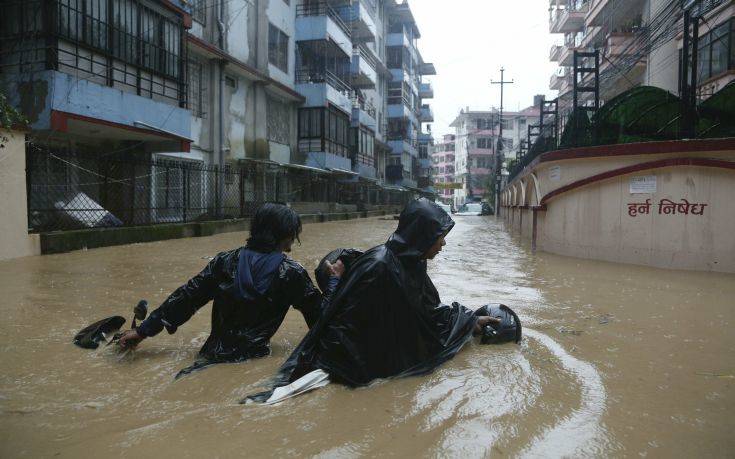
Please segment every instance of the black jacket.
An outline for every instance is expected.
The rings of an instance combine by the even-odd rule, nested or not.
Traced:
[[[252,299],[244,299],[236,285],[238,261],[241,251],[249,249],[241,248],[219,254],[198,274],[173,292],[138,328],[138,332],[145,336],[152,336],[158,333],[165,327],[169,333],[173,333],[204,305],[213,299],[211,333],[200,351],[200,361],[211,363],[242,360],[270,354],[269,341],[282,322],[290,305],[300,310],[310,327],[316,322],[323,296],[314,286],[306,270],[294,260],[286,257],[277,268],[270,286],[264,294]]]
[[[333,380],[352,386],[365,385],[374,379],[427,373],[456,354],[471,337],[476,318],[471,310],[457,304],[450,305],[442,304],[438,294],[426,271],[426,261],[419,259],[439,238],[453,227],[454,222],[440,207],[425,199],[410,202],[401,214],[398,229],[385,244],[370,249],[357,259],[343,278],[319,320],[280,369],[274,385],[279,386],[292,381],[310,371],[319,368],[327,372]]]

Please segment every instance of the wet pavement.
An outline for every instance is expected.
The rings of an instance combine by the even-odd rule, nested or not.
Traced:
[[[489,217],[456,217],[457,223],[444,250],[430,266],[430,273],[444,302],[458,301],[473,307],[500,300],[514,308],[525,322],[525,339],[521,345],[482,346],[472,342],[457,357],[428,376],[385,381],[355,391],[334,384],[275,406],[241,406],[236,401],[260,389],[307,330],[299,313],[292,310],[272,342],[272,356],[238,364],[219,365],[174,382],[173,375],[192,361],[209,332],[209,307],[204,308],[174,335],[163,334],[142,343],[137,352],[120,357],[110,347],[91,352],[71,345],[73,334],[90,322],[116,313],[128,317],[137,299],[146,298],[154,307],[219,251],[239,246],[247,235],[239,233],[107,248],[0,262],[0,291],[3,297],[0,336],[0,457],[74,457],[134,455],[138,457],[206,457],[312,455],[327,457],[384,456],[550,457],[571,456],[732,457],[735,453],[735,391],[735,275],[674,271],[562,257],[543,253],[534,254],[499,222]],[[383,242],[396,225],[392,219],[373,219],[307,225],[292,256],[311,270],[326,252],[341,245],[366,248]]]

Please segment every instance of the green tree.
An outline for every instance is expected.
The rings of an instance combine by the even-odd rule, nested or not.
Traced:
[[[28,123],[23,115],[17,111],[18,110],[9,103],[5,94],[0,91],[0,128],[9,129],[15,125]]]

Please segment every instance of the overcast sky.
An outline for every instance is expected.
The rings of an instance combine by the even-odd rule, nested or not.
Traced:
[[[468,106],[476,110],[487,110],[492,106],[500,107],[500,85],[490,85],[491,80],[499,81],[501,65],[505,68],[505,80],[513,79],[515,84],[505,85],[504,106],[506,110],[515,110],[532,105],[534,94],[546,94],[549,98],[556,97],[556,91],[549,90],[549,80],[556,67],[549,59],[549,48],[562,36],[549,34],[548,11],[549,0],[408,0],[421,34],[418,46],[425,61],[435,63],[437,75],[429,78],[434,88],[434,99],[426,101],[433,106],[435,121],[431,129],[438,140],[442,134],[453,133],[449,125],[461,108]]]

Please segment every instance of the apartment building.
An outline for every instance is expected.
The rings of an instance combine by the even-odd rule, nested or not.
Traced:
[[[445,204],[452,204],[454,192],[451,184],[455,183],[455,135],[451,134],[446,134],[435,144],[431,150],[432,176],[438,199]]]
[[[599,50],[599,96],[601,104],[634,86],[647,85],[659,87],[676,94],[680,93],[679,80],[683,42],[682,2],[677,0],[551,0],[549,10],[549,31],[564,37],[550,48],[550,60],[560,65],[550,79],[550,89],[558,90],[560,114],[568,115],[572,102],[574,51],[586,51]],[[696,3],[695,9],[699,17],[699,41],[697,54],[698,90],[699,100],[703,100],[734,79],[735,62],[732,41],[735,6],[730,0],[707,0]],[[580,100],[590,102],[591,94],[580,94]],[[590,74],[579,82],[583,84],[593,82]]]
[[[423,135],[424,153],[420,159],[418,137],[422,124],[433,121],[430,110],[419,96],[431,97],[431,88],[419,75],[433,73],[433,66],[423,63],[413,41],[404,44],[412,63],[405,77],[411,90],[411,110],[405,119],[413,126],[403,139],[389,133],[389,84],[398,73],[387,68],[390,30],[407,29],[415,41],[418,32],[407,4],[390,0],[29,0],[11,0],[3,3],[4,13],[0,19],[0,85],[30,121],[34,148],[44,148],[43,163],[33,163],[31,171],[40,171],[47,183],[56,183],[46,171],[57,171],[61,181],[72,183],[78,171],[128,181],[140,178],[145,189],[115,193],[116,203],[101,205],[116,215],[138,213],[141,221],[182,221],[193,218],[188,202],[201,214],[223,204],[224,195],[290,200],[295,195],[327,201],[351,188],[351,202],[377,202],[389,169],[390,158],[401,157],[403,141],[412,148],[405,160],[408,182],[392,180],[395,185],[413,185],[420,176],[429,177],[428,150],[432,137]],[[110,171],[109,158],[125,161],[165,160],[200,168],[258,165],[259,172],[248,172],[248,179],[217,178],[206,184],[200,169],[187,175],[175,169],[159,171],[139,163]],[[176,212],[161,213],[155,209],[175,207],[168,190],[176,190],[187,199]],[[108,198],[92,187],[82,197],[97,206]],[[309,182],[324,181],[325,191],[311,192]],[[53,209],[58,201],[44,203],[33,203],[33,207]],[[393,126],[403,118],[392,115]],[[137,216],[124,219],[135,224]]]
[[[387,84],[387,141],[391,149],[386,168],[386,177],[389,182],[399,185],[415,188],[419,185],[429,186],[430,161],[428,157],[428,149],[432,139],[428,131],[428,123],[433,122],[433,113],[429,104],[423,102],[423,99],[434,97],[431,85],[424,81],[424,76],[435,75],[436,71],[433,64],[425,62],[417,47],[417,41],[420,37],[420,32],[409,6],[405,3],[392,5],[388,19],[386,41],[387,66],[392,77]],[[418,151],[422,144],[421,155]],[[426,134],[422,129],[426,125]]]
[[[454,140],[455,154],[454,180],[463,186],[454,190],[454,204],[459,207],[466,202],[486,198],[494,194],[494,187],[498,142],[500,138],[500,111],[494,108],[487,111],[470,110],[469,106],[461,111],[450,126],[455,128]],[[521,140],[526,138],[528,125],[538,122],[538,110],[532,106],[518,112],[510,111],[503,111],[502,118],[503,168],[507,161],[516,158]]]

